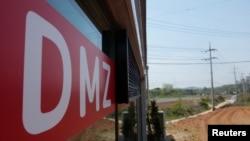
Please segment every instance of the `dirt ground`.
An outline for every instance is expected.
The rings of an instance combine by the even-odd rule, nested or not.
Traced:
[[[232,125],[241,124],[250,124],[250,107],[244,106],[232,106],[234,107],[221,108],[203,115],[195,116],[197,117],[188,118],[181,120],[177,122],[171,123],[166,124],[167,134],[168,137],[172,137],[177,141],[207,141],[207,125],[212,124],[228,124]]]
[[[233,106],[231,107],[223,108],[219,108],[212,112],[212,111],[205,114],[200,115],[193,117],[183,119],[176,122],[166,122],[166,135],[175,139],[175,141],[207,141],[207,125],[212,124],[250,124],[250,107],[244,106]],[[67,141],[110,141],[115,140],[115,125],[113,120],[102,119],[84,131],[81,132],[74,136]],[[168,102],[164,103],[159,103],[157,104],[159,108],[162,108],[170,106],[174,104],[174,102]],[[182,101],[186,104],[189,104],[193,102],[198,102],[196,101]]]
[[[113,120],[103,119],[101,119],[101,120],[95,123],[87,129],[77,134],[69,139],[68,141],[114,141],[115,139],[115,124]]]

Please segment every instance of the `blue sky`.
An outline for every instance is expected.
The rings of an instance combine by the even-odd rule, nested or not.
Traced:
[[[236,80],[249,76],[250,70],[250,0],[147,0],[147,37],[148,55],[149,77],[149,88],[161,87],[165,83],[172,84],[176,88],[183,88],[191,86],[202,87],[211,87],[211,77],[209,61],[201,60],[209,58],[209,52],[204,52],[209,49],[209,41],[211,44],[211,48],[217,50],[212,52],[212,56],[218,58],[213,60],[213,72],[214,86],[221,86],[227,84],[235,84],[234,69],[235,68],[236,75]]]

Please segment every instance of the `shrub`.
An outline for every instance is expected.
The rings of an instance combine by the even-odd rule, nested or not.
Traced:
[[[186,117],[196,114],[200,113],[205,110],[208,110],[209,108],[208,101],[209,103],[210,99],[209,97],[203,97],[198,105],[195,104],[191,105],[185,105],[180,101],[182,100],[177,101],[175,104],[170,107],[163,109],[165,113],[166,117],[166,120],[171,120]]]
[[[200,99],[202,100],[200,101],[208,103],[211,102],[211,98],[207,96],[208,97],[204,97]]]
[[[162,125],[160,115],[158,114],[158,110],[159,111],[155,100],[154,100],[152,101],[151,102],[150,112],[150,116],[149,120],[152,128],[153,133],[152,131],[151,135],[149,135],[151,138],[151,140],[160,140],[161,138],[161,134],[164,127],[164,125]]]
[[[185,108],[181,102],[180,100],[178,101],[176,101],[178,102],[174,104],[171,108],[171,110],[173,114],[178,116],[179,117],[185,116]]]
[[[135,106],[134,102],[130,102],[130,104],[128,108],[128,112],[126,116],[124,116],[123,124],[122,128],[122,132],[124,136],[125,141],[135,141],[136,139],[136,131],[134,130],[136,126],[135,110]]]
[[[250,95],[244,95],[240,94],[242,95],[238,95],[236,101],[235,100],[235,105],[246,105],[250,106]]]
[[[200,105],[203,110],[208,110],[209,108],[209,106],[207,102],[205,101],[200,101],[199,105]]]
[[[225,97],[221,96],[219,96],[215,99],[218,99],[218,101],[223,102],[225,101]]]

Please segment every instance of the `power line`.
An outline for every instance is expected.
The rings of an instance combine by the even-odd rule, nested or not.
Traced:
[[[250,36],[250,32],[246,32],[232,31],[222,30],[207,28],[202,27],[198,27],[186,25],[173,23],[159,20],[153,20],[153,22],[150,22],[150,20],[147,24],[152,27],[155,28],[167,30],[171,31],[175,31],[180,32],[193,34],[204,35],[214,36],[229,37],[248,37]]]
[[[174,60],[187,60],[187,57],[186,59],[184,58],[172,58],[158,57],[149,57],[148,60],[151,59],[161,59]],[[201,60],[199,59],[189,58],[188,60]]]
[[[164,26],[159,26],[153,25],[150,27],[158,28],[156,29],[161,29],[171,31],[186,33],[190,34],[201,35],[213,36],[220,37],[227,37],[242,38],[249,38],[250,35],[246,34],[234,34],[230,33],[232,34],[226,33],[218,33],[206,31],[193,30],[189,29],[184,29],[176,27]]]
[[[167,15],[176,14],[183,12],[189,11],[187,12],[194,10],[206,7],[210,7],[211,6],[220,4],[231,0],[222,0],[220,1],[212,2],[198,5],[196,6],[191,7],[179,10],[170,12],[171,13],[167,13]]]
[[[179,24],[168,22],[161,21],[165,23],[163,24],[148,22],[149,25],[163,26],[166,27],[177,28],[185,30],[197,31],[204,32],[212,33],[225,34],[243,35],[248,35],[250,34],[249,32],[245,32],[231,31],[221,30],[208,28],[200,27],[191,26],[187,25]],[[155,20],[158,21],[160,20]]]
[[[177,46],[173,46],[159,45],[148,44],[147,47],[148,45],[148,49],[156,49],[154,48],[161,49],[169,49],[184,50],[199,50],[199,51],[204,49],[200,48],[189,48]]]
[[[184,9],[187,11],[189,11],[201,8],[206,7],[207,7],[219,4],[225,2],[230,1],[228,0],[222,0],[220,1],[208,3],[201,5],[195,6],[190,8]]]
[[[150,64],[155,65],[153,64],[158,65],[206,65],[210,63],[173,63],[159,62],[158,63],[154,62],[148,62],[148,64]],[[230,64],[245,63],[250,63],[250,61],[235,61],[231,62],[217,62],[212,64]]]
[[[219,55],[221,61],[222,60],[224,62],[228,62],[226,58],[225,60],[225,58],[220,52],[220,51],[215,52]],[[231,67],[228,67],[224,65],[223,68],[224,66],[223,70],[231,70]]]
[[[171,27],[190,30],[196,31],[200,31],[214,33],[228,34],[243,35],[250,35],[250,33],[248,32],[231,31],[225,30],[214,29],[201,27],[192,26],[188,25],[178,24],[170,22],[163,21],[159,20],[152,20],[156,22],[157,23],[151,22],[149,20],[148,24],[151,25],[155,25],[162,26]]]

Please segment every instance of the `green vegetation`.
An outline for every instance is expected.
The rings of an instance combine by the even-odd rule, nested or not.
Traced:
[[[240,95],[234,95],[238,97],[237,98],[236,101],[232,104],[227,104],[222,107],[222,108],[232,106],[250,106],[250,94],[238,94]]]
[[[165,97],[166,98],[177,97],[182,98],[190,96],[195,96],[195,98],[199,98],[200,96],[200,100],[198,103],[194,104],[187,105],[182,103],[181,99],[175,103],[175,104],[170,107],[169,107],[162,109],[165,112],[166,116],[166,120],[171,120],[190,116],[196,114],[197,114],[210,109],[211,107],[211,97],[210,99],[211,88],[205,88],[207,87],[202,88],[198,88],[192,87],[184,89],[175,88],[174,89],[172,85],[168,84],[163,86],[163,88],[156,88],[149,90],[149,98],[152,99],[156,99],[160,100]],[[215,97],[214,102],[215,106],[222,102],[224,103],[226,94],[229,98],[231,96],[230,95],[235,93],[235,85],[231,84],[230,85],[226,85],[219,87],[214,88]],[[241,102],[242,101],[246,100],[248,98],[242,98]],[[250,105],[250,102],[242,102]]]
[[[205,88],[198,88],[192,87],[184,89],[177,88],[173,88],[173,86],[169,85],[165,85],[167,86],[163,86],[163,88],[158,88],[150,89],[149,92],[149,98],[155,98],[160,97],[158,98],[165,97],[176,97],[189,96],[194,95],[201,96],[205,96],[210,95],[211,91],[211,88],[203,87]],[[235,90],[235,85],[233,84],[229,84],[231,85],[224,85],[219,87],[215,87],[214,90],[215,95],[226,94],[234,94]],[[238,84],[237,87],[240,88],[240,84]]]
[[[215,103],[215,105],[219,105],[217,104],[221,103],[225,101],[225,97],[221,96],[219,96],[214,99]]]
[[[149,90],[149,98],[164,97],[177,97],[181,96],[194,95],[200,94],[199,90],[195,90],[183,89],[174,89],[157,88]]]
[[[129,109],[125,107],[123,108],[118,109],[118,119],[121,120],[122,120],[123,116],[123,113]],[[114,112],[110,114],[105,118],[115,119],[115,112]]]
[[[208,104],[211,100],[211,98],[209,97],[205,97],[201,98],[201,99],[199,103],[199,105],[201,109],[201,111],[204,111],[209,109],[209,104]]]
[[[237,96],[237,100],[235,101],[234,105],[250,106],[250,95],[248,94],[242,95],[244,94],[241,94]]]
[[[175,104],[170,107],[168,107],[162,110],[165,112],[166,116],[166,120],[169,121],[167,120],[172,120],[181,118],[186,117],[202,112],[202,110],[201,106],[197,105],[185,105],[180,101],[182,100],[180,100],[175,103]]]
[[[202,97],[199,102],[198,104],[188,104],[190,105],[183,104],[181,99],[178,100],[175,104],[170,107],[169,107],[162,109],[165,112],[166,116],[166,120],[172,120],[181,118],[190,116],[201,113],[202,112],[210,109],[211,98],[209,97]],[[215,103],[218,104],[225,101],[225,98],[221,96],[219,96],[215,98]]]
[[[122,128],[122,132],[124,136],[124,140],[127,141],[135,141],[137,140],[137,136],[136,123],[137,123],[135,113],[136,115],[135,110],[135,106],[134,102],[130,102],[130,105],[129,105],[127,113],[125,114],[124,115],[123,123]]]
[[[162,134],[163,129],[164,131],[164,125],[162,125],[161,118],[159,114],[158,113],[159,109],[158,111],[158,108],[156,104],[156,101],[152,100],[154,101],[151,101],[151,106],[148,107],[148,111],[150,116],[146,118],[148,119],[147,121],[149,126],[147,127],[149,127],[148,136],[148,140],[153,141],[157,141],[161,140]]]

